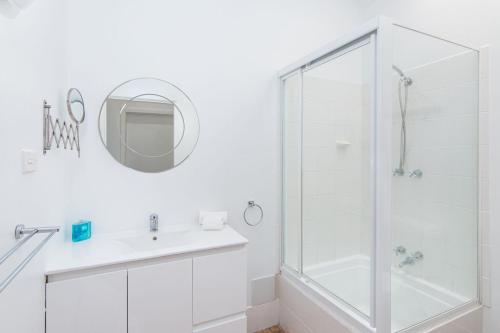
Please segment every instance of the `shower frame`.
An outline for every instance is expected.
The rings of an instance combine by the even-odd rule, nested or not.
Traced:
[[[300,218],[299,247],[298,272],[285,264],[285,220],[286,216],[285,195],[285,176],[284,167],[285,155],[284,142],[282,142],[282,192],[281,273],[295,282],[308,285],[305,292],[333,311],[348,325],[362,332],[374,332],[387,333],[391,332],[391,257],[392,253],[391,234],[391,188],[393,163],[391,148],[392,144],[393,76],[393,31],[395,26],[415,31],[422,34],[471,49],[479,53],[479,48],[456,43],[400,24],[388,17],[380,16],[367,22],[350,33],[291,64],[278,72],[281,87],[280,92],[281,115],[282,119],[281,138],[285,137],[284,83],[287,78],[297,73],[301,74],[303,69],[314,62],[333,59],[336,54],[342,55],[350,51],[350,47],[358,45],[362,41],[368,39],[373,51],[373,74],[371,80],[370,116],[372,121],[373,139],[371,143],[372,151],[370,162],[373,172],[372,193],[374,197],[370,289],[370,316],[364,314],[307,277],[303,272],[303,222]],[[481,306],[481,221],[477,215],[478,230],[477,269],[478,273],[477,286],[477,299],[468,302],[403,330],[402,332],[410,332],[430,329],[446,321],[473,310]],[[302,159],[303,149],[300,148],[300,166],[302,174]],[[303,110],[303,102],[300,96],[300,112],[302,118]],[[299,84],[302,89],[302,75],[299,75]],[[475,213],[479,216],[479,210]]]

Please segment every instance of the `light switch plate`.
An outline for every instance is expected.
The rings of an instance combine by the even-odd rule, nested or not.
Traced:
[[[31,173],[36,171],[38,167],[38,156],[36,152],[32,150],[27,149],[23,149],[22,152],[22,172],[25,173]]]

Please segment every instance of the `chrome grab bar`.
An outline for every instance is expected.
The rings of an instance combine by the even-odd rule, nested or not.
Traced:
[[[27,228],[21,224],[16,226],[15,231],[15,239],[21,239],[24,235],[28,235],[20,241],[0,258],[0,265],[4,262],[13,254],[23,245],[30,239],[35,235],[41,233],[48,233],[49,235],[43,240],[30,252],[28,256],[21,261],[16,267],[7,277],[7,278],[0,283],[0,293],[6,289],[7,287],[14,279],[27,265],[43,247],[50,239],[54,234],[60,231],[60,226],[52,227],[43,227]]]

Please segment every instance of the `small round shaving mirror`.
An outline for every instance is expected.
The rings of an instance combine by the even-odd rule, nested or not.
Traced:
[[[71,88],[68,92],[67,97],[67,104],[68,112],[72,120],[78,125],[82,124],[85,118],[85,106],[82,95],[79,90],[75,88]]]

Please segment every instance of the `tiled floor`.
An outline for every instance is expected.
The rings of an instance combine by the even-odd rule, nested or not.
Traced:
[[[284,333],[280,328],[279,326],[276,326],[269,328],[262,331],[256,333]]]

